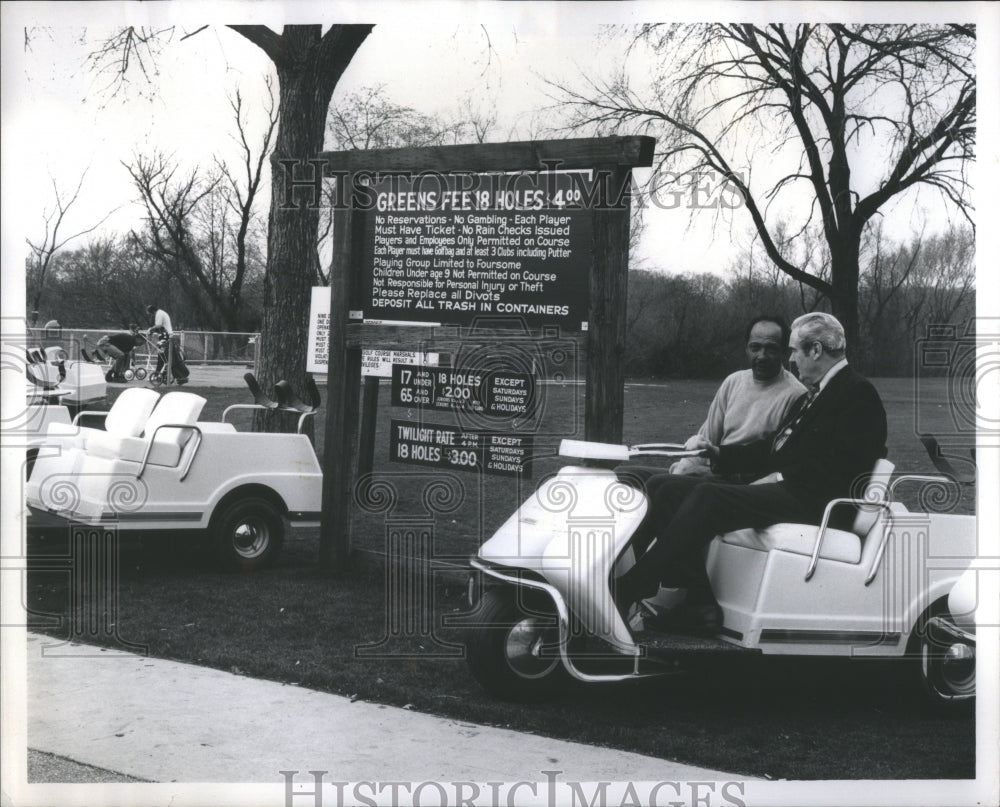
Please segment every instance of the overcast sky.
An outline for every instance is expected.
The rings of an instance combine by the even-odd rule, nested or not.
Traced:
[[[23,248],[23,237],[40,238],[43,211],[54,203],[50,174],[65,192],[87,171],[81,196],[66,223],[64,233],[92,226],[113,211],[104,228],[123,232],[139,222],[135,194],[121,162],[157,147],[191,165],[209,165],[213,155],[232,149],[233,122],[226,96],[239,87],[250,110],[259,110],[269,61],[258,48],[218,22],[265,22],[277,29],[286,22],[316,22],[324,5],[311,3],[183,4],[4,4],[3,187],[18,203],[4,206],[4,270],[24,264],[13,250]],[[551,102],[544,80],[577,82],[581,74],[606,75],[620,59],[621,43],[603,43],[595,37],[604,23],[673,19],[725,19],[733,6],[633,3],[420,3],[336,5],[339,21],[374,21],[378,23],[339,83],[333,102],[368,85],[384,84],[391,100],[430,114],[453,116],[466,96],[498,113],[497,139],[526,136],[532,116]],[[674,210],[651,209],[636,256],[645,267],[670,271],[725,271],[749,240],[750,219],[742,209],[716,223],[712,210],[690,217],[691,198],[685,196]],[[151,67],[158,71],[149,87],[139,80],[115,99],[101,90],[107,82],[84,67],[84,58],[104,33],[126,23],[178,27]],[[930,220],[930,232],[945,226],[948,211],[929,193],[916,202],[908,197],[887,221],[892,237],[903,240]],[[793,7],[811,21],[873,18],[877,6],[811,5]],[[953,12],[954,4],[931,4],[916,12],[913,4],[890,4],[881,8],[880,18],[943,20],[941,11]],[[767,13],[771,19],[787,19],[787,5],[737,4],[741,15]],[[756,173],[770,169],[773,156],[755,163]],[[641,80],[644,65],[632,58],[632,75]],[[189,38],[181,38],[208,22],[217,23]],[[861,161],[855,165],[856,177],[867,169]]]

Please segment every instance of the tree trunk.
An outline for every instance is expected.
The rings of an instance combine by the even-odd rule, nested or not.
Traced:
[[[286,160],[302,161],[292,174],[295,179],[311,179],[314,168],[307,162],[322,151],[327,114],[334,87],[372,26],[334,26],[323,36],[321,25],[285,26],[280,37],[261,26],[234,26],[236,30],[266,51],[276,66],[279,85],[279,116],[274,150],[271,155],[272,195],[268,226],[268,250],[264,288],[264,313],[259,364],[261,386],[267,391],[278,380],[288,380],[300,398],[305,391],[308,318],[311,291],[318,274],[317,235],[321,198],[310,186],[297,189],[286,199]],[[266,417],[255,418],[255,428],[264,429],[278,426]]]
[[[265,388],[282,379],[289,380],[295,390],[304,390],[309,300],[318,265],[316,246],[319,208],[299,194],[291,200],[285,199],[285,174],[280,159],[308,159],[322,150],[324,122],[330,96],[319,87],[319,79],[305,61],[278,70],[280,93],[280,114],[276,144],[272,157],[272,197],[269,218],[268,255],[265,279],[265,300],[262,347],[260,361],[261,381]]]
[[[860,352],[859,300],[858,285],[859,281],[860,233],[853,233],[844,237],[839,247],[831,252],[831,267],[832,291],[830,298],[833,314],[841,323],[845,332],[848,359],[860,372],[865,372],[869,363],[867,356]]]

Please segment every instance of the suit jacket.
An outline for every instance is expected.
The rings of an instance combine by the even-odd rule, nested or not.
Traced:
[[[875,386],[847,365],[836,374],[819,394],[779,451],[771,453],[772,437],[742,445],[721,446],[715,466],[718,473],[754,473],[761,476],[780,471],[788,491],[815,504],[822,504],[834,498],[858,495],[858,481],[871,471],[876,460],[886,456],[887,427],[885,411]],[[790,411],[778,432],[794,420],[805,403],[807,396],[803,395]]]

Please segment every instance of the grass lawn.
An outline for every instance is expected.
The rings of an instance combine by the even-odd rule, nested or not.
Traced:
[[[364,562],[334,578],[318,568],[319,533],[316,529],[293,532],[276,567],[247,577],[217,572],[193,539],[174,534],[124,540],[122,548],[117,627],[119,639],[145,647],[154,655],[449,716],[551,736],[611,746],[748,775],[790,779],[965,778],[975,775],[975,725],[972,719],[949,719],[923,713],[902,693],[903,665],[759,658],[722,664],[703,675],[614,686],[570,687],[554,701],[528,706],[507,704],[488,697],[465,670],[458,631],[444,625],[444,617],[463,611],[464,574],[436,574],[425,592],[430,630],[405,618],[413,613],[388,597],[380,565]],[[419,418],[419,412],[389,406],[388,386],[381,389],[374,468],[378,476],[396,488],[395,506],[388,512],[354,511],[353,546],[369,559],[386,552],[389,531],[414,526],[432,531],[434,560],[461,565],[543,477],[561,465],[554,452],[560,436],[583,436],[574,413],[583,413],[582,386],[544,386],[542,413],[537,419],[533,477],[520,485],[512,478],[440,471],[388,462],[388,420]],[[674,382],[663,385],[630,385],[626,391],[625,441],[683,440],[699,426],[717,382]],[[921,412],[915,412],[912,380],[878,380],[890,419],[890,455],[899,471],[934,472],[914,431],[930,417],[943,434],[949,422],[944,382],[921,390]],[[28,596],[36,629],[67,637],[70,598],[66,573],[31,571]],[[250,399],[246,390],[195,388],[209,400],[202,419],[217,419],[227,404]],[[432,480],[456,486],[456,506],[447,512],[428,511],[423,493]],[[43,530],[30,536],[29,551],[35,556],[66,551],[65,531]],[[959,512],[974,512],[973,492],[966,489],[956,501],[943,504]],[[429,412],[424,421],[453,424],[450,413]],[[322,412],[316,424],[316,445],[323,448]]]

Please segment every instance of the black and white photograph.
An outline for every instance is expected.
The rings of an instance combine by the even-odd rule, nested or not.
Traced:
[[[359,0],[351,2],[2,2],[2,312],[0,606],[0,800],[4,806],[105,805],[696,807],[991,805],[1000,800],[1000,4],[963,3]]]

